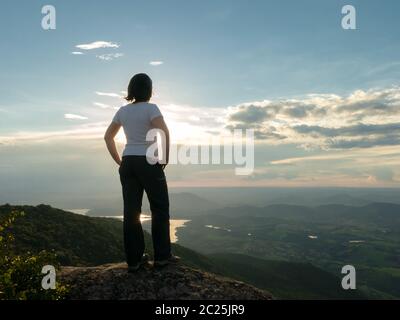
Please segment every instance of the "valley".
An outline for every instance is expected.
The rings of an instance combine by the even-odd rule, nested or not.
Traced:
[[[385,203],[375,203],[364,206],[326,205],[314,207],[287,205],[272,205],[260,208],[248,206],[226,208],[213,211],[206,215],[197,216],[183,228],[178,230],[179,243],[204,254],[211,255],[221,253],[242,254],[266,260],[309,263],[340,277],[342,266],[349,264],[356,267],[358,284],[372,295],[387,298],[400,297],[400,205]]]

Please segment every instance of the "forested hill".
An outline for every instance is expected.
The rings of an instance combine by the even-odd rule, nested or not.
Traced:
[[[116,265],[124,260],[122,233],[122,222],[116,219],[89,217],[68,212],[45,205],[33,206],[22,206],[2,205],[0,209],[0,220],[13,211],[23,211],[25,215],[18,218],[14,223],[11,230],[15,238],[13,250],[17,253],[23,254],[29,251],[35,253],[44,250],[55,252],[61,265],[75,267],[68,269],[71,276],[64,278],[73,281],[81,279],[79,275],[82,270],[105,270],[101,265],[113,263],[116,267],[117,273],[121,271],[121,265]],[[195,269],[201,272],[212,273],[246,282],[269,292],[277,298],[335,299],[359,298],[364,296],[360,293],[347,292],[339,288],[340,279],[310,264],[294,263],[282,261],[270,261],[252,258],[241,255],[230,255],[219,254],[211,256],[206,256],[177,244],[173,244],[173,252],[182,257],[183,268]],[[150,234],[145,233],[146,246],[148,253],[152,256],[152,247]],[[101,276],[90,271],[91,277]],[[86,269],[95,265],[96,269]],[[185,269],[179,269],[180,274]]]

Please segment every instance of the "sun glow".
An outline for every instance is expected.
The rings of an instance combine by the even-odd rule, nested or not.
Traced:
[[[122,144],[125,145],[126,143],[126,139],[123,129],[121,128],[115,138],[115,140],[118,144]]]

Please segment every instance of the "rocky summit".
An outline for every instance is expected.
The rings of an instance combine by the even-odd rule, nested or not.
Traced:
[[[69,286],[68,298],[72,300],[152,300],[156,299],[165,300],[204,300],[223,299],[236,300],[240,299],[249,300],[271,300],[273,295],[245,283],[191,268],[182,264],[168,266],[161,269],[147,268],[142,269],[132,274],[127,273],[127,264],[120,264],[110,264],[93,267],[63,267],[60,272],[59,277],[62,283]]]

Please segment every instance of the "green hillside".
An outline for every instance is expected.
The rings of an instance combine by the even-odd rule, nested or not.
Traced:
[[[297,299],[300,297],[303,299],[362,299],[366,296],[359,292],[350,291],[346,291],[341,288],[341,280],[332,274],[307,263],[297,263],[282,261],[273,261],[261,259],[239,254],[227,254],[221,253],[208,256],[221,268],[224,268],[228,274],[234,274],[236,278],[271,292],[275,297],[283,299]]]
[[[24,253],[28,251],[35,253],[44,250],[55,251],[62,265],[85,266],[90,266],[123,261],[124,259],[122,236],[122,222],[115,219],[87,217],[59,210],[46,205],[32,206],[17,206],[5,205],[0,207],[0,219],[13,210],[24,211],[25,215],[17,219],[12,228],[12,232],[15,236],[15,245],[14,249],[16,253]],[[260,288],[269,290],[279,298],[290,299],[310,299],[353,298],[357,296],[345,292],[339,288],[340,280],[331,274],[309,264],[294,263],[279,261],[269,261],[240,255],[222,254],[207,256],[173,243],[173,252],[182,257],[184,263],[192,267],[234,278],[250,283]],[[151,255],[151,236],[145,232],[146,247]]]
[[[24,216],[17,219],[11,229],[15,236],[14,251],[19,254],[27,252],[37,253],[43,250],[54,251],[62,265],[81,266],[94,266],[109,263],[124,261],[125,257],[123,249],[122,222],[116,219],[91,217],[70,213],[47,205],[31,206],[20,206],[2,205],[0,209],[0,219],[14,210],[26,212]],[[189,266],[197,267],[212,271],[217,271],[207,257],[173,243],[173,251],[182,257]],[[152,249],[151,236],[145,231],[145,239],[147,251],[152,256]]]

